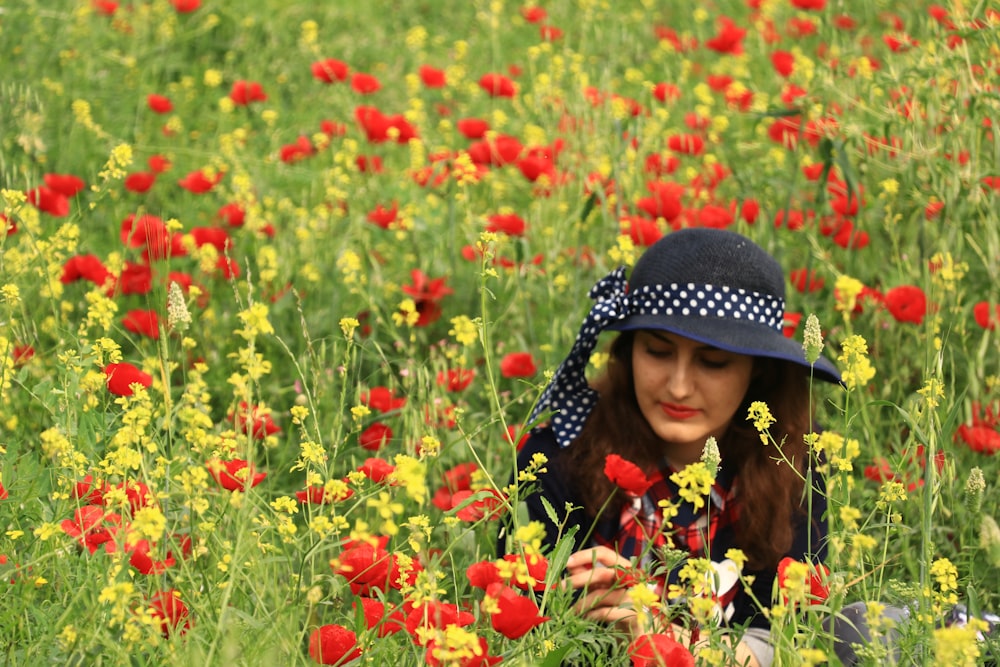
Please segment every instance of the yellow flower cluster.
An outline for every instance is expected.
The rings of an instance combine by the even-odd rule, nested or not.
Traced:
[[[842,345],[842,351],[838,358],[842,365],[842,376],[844,383],[849,390],[866,386],[876,373],[875,368],[871,365],[868,355],[867,341],[860,335],[851,335],[845,339]]]

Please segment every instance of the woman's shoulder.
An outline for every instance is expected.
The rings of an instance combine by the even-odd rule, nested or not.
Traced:
[[[542,454],[551,459],[561,451],[561,448],[550,425],[543,425],[532,430],[518,452],[518,456],[519,462],[529,462],[538,454]]]

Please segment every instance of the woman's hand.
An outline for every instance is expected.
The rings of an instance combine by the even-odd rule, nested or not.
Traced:
[[[632,633],[636,630],[636,613],[628,596],[628,584],[625,580],[627,570],[632,568],[632,563],[607,547],[595,547],[573,553],[566,562],[567,577],[563,579],[563,585],[576,589],[582,589],[583,593],[574,606],[574,612],[589,620],[614,624]]]

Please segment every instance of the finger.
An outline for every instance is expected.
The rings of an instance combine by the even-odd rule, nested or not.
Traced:
[[[608,547],[600,546],[578,551],[570,555],[566,565],[567,569],[572,570],[593,569],[596,567],[626,567],[631,566],[630,560],[624,558]]]
[[[585,570],[572,573],[563,579],[565,586],[576,589],[585,587],[594,589],[599,588],[609,588],[615,585],[618,580],[618,575],[617,571],[609,568],[601,568],[594,570]]]
[[[631,601],[627,594],[627,591],[617,590],[602,589],[588,592],[577,601],[573,606],[574,612],[583,615],[599,609],[608,609],[613,608],[628,609],[631,613]]]

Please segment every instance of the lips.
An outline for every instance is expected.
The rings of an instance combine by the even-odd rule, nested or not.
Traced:
[[[663,412],[669,417],[673,419],[680,420],[690,419],[696,416],[701,412],[697,409],[693,408],[687,406],[667,403],[661,403],[660,406]]]

